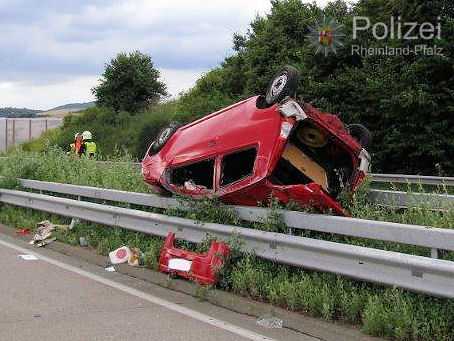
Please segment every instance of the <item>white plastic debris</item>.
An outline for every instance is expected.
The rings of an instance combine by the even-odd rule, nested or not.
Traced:
[[[274,316],[262,316],[257,320],[257,324],[263,327],[268,328],[275,329],[279,329],[283,327],[283,320],[278,318]]]
[[[28,254],[20,254],[22,255],[18,255],[18,257],[24,260],[38,260],[38,257],[34,256],[36,255]]]
[[[175,259],[171,259],[168,261],[168,265],[169,269],[187,272],[191,271],[190,270],[192,265],[192,261],[189,261],[184,259],[174,258]]]
[[[111,265],[112,264],[119,264],[127,262],[131,256],[131,252],[130,248],[126,246],[123,246],[109,253],[109,257]]]
[[[108,266],[110,267],[106,267],[105,270],[106,271],[111,272],[115,272],[116,271],[114,267],[112,266]]]

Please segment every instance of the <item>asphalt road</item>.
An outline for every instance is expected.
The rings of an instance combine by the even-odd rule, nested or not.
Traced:
[[[117,273],[110,273],[97,266],[82,262],[49,250],[37,251],[38,260],[23,260],[18,255],[31,254],[30,250],[23,249],[24,244],[7,236],[0,235],[0,340],[164,340],[195,340],[199,341],[250,340],[293,340],[306,341],[319,340],[310,336],[287,329],[269,329],[256,325],[256,319],[229,311],[198,300],[190,296],[178,293]]]

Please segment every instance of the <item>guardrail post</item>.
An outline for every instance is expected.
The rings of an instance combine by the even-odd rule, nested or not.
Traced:
[[[71,220],[70,224],[69,225],[69,230],[72,230],[75,226],[77,224],[80,222],[80,219],[72,217]],[[78,202],[79,201],[81,201],[81,197],[79,194],[77,197]]]
[[[432,248],[431,251],[431,258],[435,258],[438,259],[438,249],[436,248]]]
[[[12,145],[14,146],[16,143],[16,121],[14,118],[12,121]]]
[[[8,118],[5,118],[5,151],[7,151],[8,147]]]

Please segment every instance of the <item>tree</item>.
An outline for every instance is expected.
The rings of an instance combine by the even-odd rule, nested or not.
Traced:
[[[436,174],[440,171],[451,175],[454,171],[454,75],[454,7],[451,0],[361,0],[350,6],[343,0],[332,1],[323,10],[314,3],[308,4],[298,0],[273,0],[270,14],[254,19],[245,35],[235,34],[233,41],[234,54],[225,59],[221,66],[205,74],[181,102],[192,109],[202,110],[216,108],[216,104],[221,104],[220,95],[231,102],[263,92],[271,76],[286,63],[299,67],[301,72],[299,94],[305,101],[311,102],[323,110],[339,114],[345,123],[363,123],[372,131],[373,142],[370,146],[374,172]],[[390,38],[375,39],[369,31],[362,32],[354,42],[352,33],[354,16],[364,16],[369,18],[372,24],[379,22],[389,23],[391,17],[400,18],[402,22],[412,22],[437,24],[440,16],[441,28],[441,38],[411,40]],[[307,37],[310,29],[326,15],[344,26],[343,48],[338,49],[337,54],[324,55],[316,54]],[[356,45],[371,48],[395,47],[401,48],[417,45],[440,46],[443,50],[442,55],[419,54],[399,55],[360,55],[352,53],[351,46]],[[199,103],[207,103],[211,105],[202,108]]]
[[[130,53],[120,53],[106,65],[105,70],[98,86],[92,88],[92,92],[96,97],[98,105],[113,108],[116,112],[121,111],[136,112],[142,110],[149,105],[158,102],[160,98],[167,95],[166,85],[159,80],[160,73],[154,66],[151,57],[138,51]]]

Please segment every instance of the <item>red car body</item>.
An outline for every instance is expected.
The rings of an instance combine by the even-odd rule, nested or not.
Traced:
[[[145,181],[158,190],[165,190],[195,198],[208,197],[219,197],[224,203],[254,206],[273,197],[283,203],[294,202],[304,207],[312,207],[322,211],[330,211],[339,215],[349,215],[336,199],[339,189],[331,190],[331,183],[335,183],[335,187],[354,191],[363,180],[369,167],[369,156],[356,139],[351,136],[338,117],[332,114],[321,112],[309,104],[300,104],[289,98],[282,102],[263,109],[257,108],[257,96],[237,103],[179,128],[170,137],[159,151],[154,154],[148,151],[142,162],[142,171]],[[320,148],[312,148],[301,143],[300,135],[316,129],[326,145]],[[336,180],[338,173],[340,178]]]

